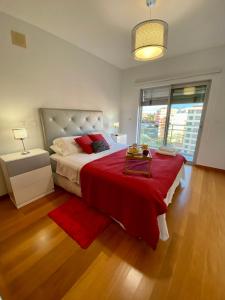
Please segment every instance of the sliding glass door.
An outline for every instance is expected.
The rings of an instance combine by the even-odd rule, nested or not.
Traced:
[[[143,144],[151,144],[151,146],[155,148],[158,147],[163,144],[164,137],[165,131],[165,124],[167,112],[167,105],[153,105],[149,106],[145,106],[142,108],[141,121],[140,143]]]
[[[209,82],[201,83],[166,87],[146,89],[141,91],[139,133],[139,142],[148,144],[153,148],[157,148],[163,145],[171,146],[184,155],[188,161],[193,162],[195,159],[195,155],[198,144],[201,129],[203,121],[204,111],[209,86]]]
[[[158,88],[142,90],[141,93],[140,113],[139,134],[139,142],[142,144],[150,144],[152,148],[157,148],[163,144],[164,140],[166,125],[166,120],[168,111],[168,107],[169,87],[163,88]]]

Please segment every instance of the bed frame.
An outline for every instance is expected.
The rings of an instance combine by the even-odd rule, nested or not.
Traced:
[[[44,140],[44,146],[47,151],[51,152],[50,147],[54,139],[60,137],[72,136],[79,135],[83,135],[90,132],[103,130],[103,111],[85,110],[68,109],[44,108],[40,108],[39,110],[42,127]]]
[[[44,146],[47,151],[51,154],[53,153],[50,148],[55,138],[62,137],[80,135],[84,135],[91,132],[96,131],[103,131],[103,111],[87,110],[66,109],[52,108],[40,108],[39,110],[42,128],[44,141]],[[59,186],[60,186],[66,190],[79,196],[81,196],[81,189],[79,185],[70,181],[66,178],[60,175],[56,174],[56,162],[51,158],[51,164],[53,173],[54,183]]]

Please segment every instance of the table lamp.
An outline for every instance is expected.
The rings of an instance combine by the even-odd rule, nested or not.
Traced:
[[[113,126],[115,129],[115,135],[118,135],[119,123],[120,122],[115,122],[114,121]]]
[[[31,153],[25,149],[24,140],[26,137],[27,139],[27,132],[25,128],[14,128],[16,129],[12,129],[14,135],[14,139],[19,140],[21,140],[23,147],[23,152],[20,154],[25,155],[29,153]]]

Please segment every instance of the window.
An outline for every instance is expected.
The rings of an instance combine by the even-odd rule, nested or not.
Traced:
[[[169,88],[157,88],[153,89],[147,89],[142,92],[141,103],[141,107],[140,122],[139,126],[140,130],[140,144],[150,144],[152,148],[157,148],[163,144],[164,140],[166,119],[167,115],[168,102],[169,92]]]
[[[205,99],[209,83],[198,84],[191,86],[179,86],[152,88],[142,90],[141,93],[139,127],[139,142],[149,144],[151,148],[157,148],[163,144],[175,147],[179,151],[185,155],[188,161],[193,161],[197,142],[201,118]]]

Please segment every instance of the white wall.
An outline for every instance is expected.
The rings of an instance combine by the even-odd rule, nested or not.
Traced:
[[[28,148],[43,147],[43,141],[38,112],[39,107],[70,108],[103,110],[105,119],[105,125],[106,129],[110,128],[113,122],[118,121],[119,115],[120,87],[121,75],[120,70],[98,58],[54,36],[31,25],[2,13],[0,13],[0,155],[21,150],[21,142],[13,139],[12,133],[11,129],[15,127],[26,127],[28,131],[29,137],[25,142]],[[18,47],[11,44],[10,31],[14,30],[25,34],[27,38],[27,49]],[[0,195],[6,192],[2,176],[0,173]]]
[[[123,71],[121,107],[121,131],[128,133],[128,142],[133,143],[136,138],[136,134],[137,114],[140,89],[145,87],[158,86],[202,80],[212,79],[212,83],[207,110],[197,160],[198,164],[209,166],[217,168],[225,169],[225,68],[225,46],[218,48],[214,48],[196,53],[191,54],[149,63]],[[193,75],[203,71],[212,70],[218,68],[222,69],[221,74],[198,76]],[[178,75],[182,78],[181,74],[193,74],[189,79],[179,79],[167,81],[164,79]],[[153,80],[162,78],[161,82],[151,83]],[[135,85],[136,80],[144,82]]]
[[[43,147],[43,141],[38,112],[38,107],[49,107],[87,109],[98,109],[103,110],[105,117],[105,126],[108,130],[114,121],[118,121],[119,114],[121,79],[121,71],[113,66],[94,56],[36,27],[4,14],[0,12],[0,142],[0,155],[21,150],[20,142],[13,139],[11,128],[25,126],[29,134],[29,138],[25,141],[28,148]],[[141,88],[151,86],[151,82],[135,85],[134,80],[168,77],[181,73],[193,73],[214,68],[223,68],[223,73],[211,76],[192,77],[186,80],[172,80],[164,84],[187,82],[205,79],[212,79],[212,86],[197,163],[225,169],[225,47],[220,47],[197,53],[145,64],[138,67],[125,70],[122,74],[122,91],[120,115],[121,131],[128,133],[129,144],[134,142],[136,137],[136,127],[139,92]],[[10,34],[11,29],[26,34],[27,40],[27,49],[11,45]],[[2,177],[0,173],[0,196],[6,192]]]

